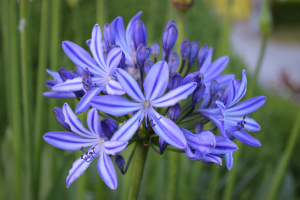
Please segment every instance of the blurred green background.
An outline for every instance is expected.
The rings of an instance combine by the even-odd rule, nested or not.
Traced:
[[[147,27],[149,47],[154,41],[161,45],[164,28],[168,20],[177,20],[176,10],[168,0],[154,0],[150,1],[132,0],[35,0],[27,1],[1,0],[0,56],[2,95],[0,102],[0,199],[127,199],[133,166],[132,164],[125,176],[117,171],[118,187],[115,191],[110,190],[102,181],[96,170],[95,161],[89,168],[70,188],[66,188],[65,181],[72,163],[82,154],[56,149],[43,141],[42,137],[47,131],[62,130],[53,113],[53,106],[62,106],[65,101],[74,109],[77,103],[73,100],[57,100],[44,98],[41,93],[48,90],[43,83],[51,77],[45,73],[46,67],[56,71],[62,67],[71,71],[75,67],[62,50],[61,43],[65,40],[70,40],[87,49],[85,42],[90,38],[92,29],[96,22],[103,28],[104,23],[110,23],[116,16],[122,16],[126,25],[137,12],[143,11],[141,19]],[[263,143],[261,147],[253,147],[238,143],[239,153],[234,153],[235,164],[232,170],[228,172],[224,160],[222,166],[191,161],[181,153],[176,178],[175,199],[268,199],[272,184],[278,178],[280,184],[275,193],[275,199],[300,199],[300,162],[297,155],[300,150],[300,138],[294,138],[289,141],[298,110],[296,94],[292,89],[289,95],[284,95],[276,90],[257,84],[251,97],[262,95],[268,96],[266,104],[251,116],[257,120],[262,127],[261,131],[251,134]],[[201,47],[204,44],[214,47],[214,59],[222,55],[229,55],[230,61],[225,73],[234,73],[239,78],[242,70],[247,68],[247,64],[240,55],[235,54],[231,47],[230,39],[231,29],[235,20],[249,20],[254,1],[224,0],[220,1],[196,0],[194,5],[185,15],[185,38],[191,41],[198,41]],[[150,149],[146,164],[140,195],[140,199],[167,199],[169,180],[168,171],[174,167],[167,162],[173,152],[169,152],[159,155]],[[270,36],[278,36],[278,30],[286,29],[290,31],[279,37],[290,39],[289,34],[300,27],[300,1],[270,1],[273,14],[274,30]],[[256,78],[247,73],[249,85],[256,83]],[[284,81],[279,77],[273,77],[277,84],[284,85]],[[127,161],[131,147],[122,154]],[[299,132],[296,128],[294,136]],[[278,169],[279,165],[286,166]]]

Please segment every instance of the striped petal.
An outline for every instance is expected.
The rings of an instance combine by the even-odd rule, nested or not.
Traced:
[[[199,161],[207,163],[216,163],[222,165],[222,158],[218,156],[210,154],[207,154],[203,159],[199,159]]]
[[[213,52],[213,48],[211,47],[209,47],[209,48],[206,59],[205,60],[202,66],[199,71],[200,73],[205,74],[209,66],[210,66]]]
[[[70,151],[74,151],[79,150],[83,147],[83,148],[91,146],[97,142],[99,140],[95,139],[90,139],[79,136],[77,134],[70,132],[58,131],[60,132],[52,132],[46,133],[43,137],[46,142],[58,148]]]
[[[67,187],[68,187],[75,181],[83,174],[90,164],[92,162],[86,162],[86,160],[85,159],[81,159],[81,157],[79,157],[73,164],[71,169],[69,171],[69,175],[67,176],[66,183]]]
[[[77,113],[79,113],[83,112],[90,107],[90,100],[94,97],[100,93],[103,88],[103,86],[99,88],[96,88],[87,92],[81,99],[79,103],[78,103],[76,108],[75,111]]]
[[[118,80],[122,87],[125,92],[133,99],[138,102],[140,102],[144,100],[145,98],[137,82],[136,81],[129,73],[122,69],[118,68],[116,69],[117,73],[116,73]]]
[[[87,124],[89,128],[90,131],[99,136],[100,139],[102,135],[102,130],[100,121],[98,113],[96,109],[94,108],[93,108],[88,112],[87,117]]]
[[[58,72],[52,71],[48,69],[46,69],[46,72],[51,75],[54,79],[55,81],[62,82],[62,80]]]
[[[259,124],[252,118],[247,117],[243,120],[247,123],[244,124],[244,128],[242,128],[249,132],[255,132],[260,130],[261,128]],[[234,124],[236,126],[239,121],[240,123],[243,119],[243,117],[228,117],[230,116],[226,117],[226,119],[225,123],[228,122],[226,123]],[[225,125],[226,127],[226,124]]]
[[[106,88],[107,94],[114,95],[121,95],[125,94],[125,92],[119,82],[112,79],[107,83]]]
[[[84,127],[84,126],[80,120],[75,114],[72,110],[67,103],[65,103],[62,109],[65,118],[65,122],[69,125],[71,130],[81,136],[89,138],[98,138],[98,136],[92,133]]]
[[[97,62],[92,58],[88,52],[76,44],[72,42],[68,41],[64,41],[62,44],[63,49],[67,56],[71,59],[74,64],[84,70],[88,69],[90,73],[97,74],[97,75],[101,74],[100,68],[98,66]]]
[[[227,170],[231,170],[233,166],[234,160],[232,154],[233,156],[233,152],[229,152],[229,153],[224,154],[224,156],[227,168],[229,169]]]
[[[76,97],[74,93],[72,92],[63,92],[57,91],[51,90],[53,91],[44,92],[43,95],[44,96],[46,97],[59,99],[66,98],[74,98]]]
[[[228,56],[224,56],[219,58],[210,64],[207,70],[204,74],[204,77],[206,82],[210,82],[210,81],[215,79],[226,67],[229,61],[229,60]]]
[[[236,87],[236,91],[237,90],[233,100],[230,105],[231,106],[237,103],[238,103],[238,100],[239,102],[241,98],[245,95],[247,88],[247,79],[246,74],[244,69],[242,72],[242,80],[240,85],[238,89]]]
[[[126,38],[127,46],[130,46],[130,41],[132,36],[132,32],[133,26],[136,21],[138,21],[142,14],[141,10],[140,12],[137,13],[129,22],[126,29]]]
[[[153,65],[147,75],[143,84],[146,99],[151,101],[161,96],[165,91],[168,84],[169,72],[168,64],[164,61],[160,61]]]
[[[119,64],[122,57],[122,52],[121,48],[113,48],[108,54],[106,60],[106,65],[109,69],[109,76],[113,75],[115,72],[115,71]]]
[[[56,91],[67,92],[75,91],[79,91],[83,89],[82,82],[82,77],[78,77],[73,79],[71,79],[73,80],[69,79],[62,83],[60,83],[54,86],[52,89]]]
[[[216,140],[216,145],[214,149],[213,149],[211,153],[214,154],[223,154],[227,153],[232,152],[238,149],[236,144],[227,138],[226,138],[222,136],[215,136]]]
[[[117,187],[117,178],[115,170],[111,159],[106,153],[103,149],[101,153],[100,151],[100,155],[97,164],[97,170],[105,184],[111,189],[115,190]]]
[[[184,85],[179,87],[175,89],[170,91],[161,97],[151,102],[153,107],[163,107],[172,106],[174,105],[181,100],[186,99],[189,95],[193,93],[196,88],[197,84],[194,82]]]
[[[115,141],[106,141],[105,144],[105,151],[107,154],[115,156],[118,152],[119,153],[125,149],[128,143],[129,142]]]
[[[95,60],[97,61],[98,65],[104,71],[107,73],[109,72],[109,70],[108,66],[105,65],[105,62],[103,54],[103,47],[101,38],[102,38],[101,34],[101,30],[98,24],[97,24],[93,27],[92,34],[90,48],[91,51]]]
[[[248,133],[246,131],[242,130],[237,130],[239,131],[230,132],[230,134],[231,134],[237,139],[245,144],[252,146],[261,146],[261,143],[256,139]]]
[[[129,113],[137,110],[141,108],[141,104],[139,103],[134,102],[130,101],[125,98],[121,96],[115,95],[103,95],[95,97],[90,101],[92,106],[103,112],[116,116],[122,116]]]

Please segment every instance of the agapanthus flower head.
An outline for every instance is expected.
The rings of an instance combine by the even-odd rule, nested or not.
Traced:
[[[176,23],[172,20],[168,22],[165,28],[165,30],[163,36],[163,40],[162,44],[163,48],[165,54],[169,55],[175,44],[178,36],[178,32]]]
[[[95,97],[91,101],[92,106],[106,113],[116,116],[121,116],[129,113],[134,112],[133,116],[115,132],[111,140],[128,141],[136,131],[145,117],[145,123],[148,127],[148,118],[153,131],[169,144],[175,147],[182,149],[186,148],[186,141],[182,133],[175,123],[157,112],[154,108],[166,107],[175,105],[179,101],[185,98],[195,90],[197,83],[190,83],[179,87],[163,95],[168,84],[169,71],[167,63],[165,61],[161,61],[153,65],[146,77],[143,84],[145,94],[143,94],[136,80],[127,72],[121,69],[116,69],[116,74],[119,81],[128,96],[137,102],[130,101],[123,97],[112,95],[103,95]]]
[[[140,19],[133,24],[132,35],[132,39],[136,50],[138,48],[140,44],[144,44],[142,45],[147,46],[147,32],[146,28],[144,24]]]
[[[156,58],[158,57],[159,52],[160,48],[158,44],[155,42],[154,42],[151,47],[153,57]]]
[[[194,62],[196,60],[199,47],[199,43],[195,41],[191,42],[190,43],[190,50],[188,56],[188,62],[192,65]]]
[[[176,72],[177,69],[180,62],[180,58],[178,54],[174,52],[173,52],[171,53],[170,53],[168,62],[169,70],[169,74],[171,75],[175,72]]]
[[[183,82],[183,78],[182,77],[179,73],[175,72],[174,72],[170,78],[169,83],[169,90],[172,90],[177,88],[181,86],[182,86]]]
[[[180,45],[180,52],[182,60],[186,60],[190,52],[190,45],[189,41],[185,39],[185,40],[182,41]]]
[[[68,105],[69,104],[65,104],[62,109],[63,114],[65,118],[65,121],[69,126],[72,132],[65,132],[59,131],[46,133],[44,136],[44,140],[50,144],[58,148],[70,151],[83,150],[83,155],[76,160],[73,165],[69,172],[66,182],[68,188],[75,180],[76,180],[81,176],[88,167],[93,159],[99,157],[97,164],[97,168],[99,173],[101,177],[108,187],[112,189],[116,189],[117,185],[117,180],[116,173],[114,169],[112,161],[108,155],[115,155],[125,149],[128,142],[112,141],[102,134],[102,130],[100,121],[98,115],[97,109],[92,109],[88,112],[87,119],[87,123],[89,130],[85,128],[82,123]],[[84,151],[83,148],[91,147],[88,150]]]
[[[113,28],[110,24],[105,24],[103,30],[103,38],[107,47],[111,49],[115,44],[115,34]]]

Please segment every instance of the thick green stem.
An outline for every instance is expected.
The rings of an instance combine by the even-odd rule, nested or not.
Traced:
[[[100,27],[102,28],[104,26],[105,22],[105,12],[107,11],[105,7],[105,0],[97,0],[96,3],[96,23],[99,24]]]
[[[295,145],[297,141],[297,137],[299,133],[300,125],[300,110],[299,110],[295,118],[294,124],[289,138],[286,149],[281,159],[277,169],[274,175],[273,181],[271,183],[270,189],[268,195],[266,199],[272,200],[276,198],[275,197],[278,191],[278,189],[282,180],[290,159]]]
[[[35,142],[34,146],[35,158],[35,176],[36,174],[35,183],[35,194],[34,199],[38,199],[39,189],[40,184],[39,183],[40,176],[41,144],[43,144],[42,137],[43,131],[42,133],[42,128],[44,124],[44,106],[45,98],[41,95],[45,89],[45,77],[46,73],[45,72],[47,64],[47,44],[48,22],[49,0],[43,0],[42,4],[40,33],[39,44],[39,49],[38,68],[36,97],[35,120],[34,132]]]
[[[23,181],[22,168],[23,170],[22,156],[21,152],[24,147],[21,142],[23,137],[22,130],[22,122],[21,118],[22,118],[20,110],[21,110],[20,85],[20,81],[19,74],[20,70],[19,59],[18,45],[17,32],[18,31],[17,26],[17,12],[16,14],[17,5],[15,1],[9,1],[9,5],[10,39],[10,61],[11,73],[12,77],[10,80],[12,96],[11,103],[12,107],[11,109],[13,121],[12,122],[13,143],[15,163],[14,162],[15,168],[15,189],[16,199],[21,199],[24,197],[22,189]]]
[[[175,152],[177,153],[169,153],[168,158],[169,156],[169,162],[168,160],[169,165],[168,176],[167,197],[167,200],[171,200],[175,199],[177,187],[178,179],[179,163],[179,153]]]
[[[139,142],[137,145],[135,161],[134,167],[132,180],[129,192],[128,199],[129,200],[134,200],[138,199],[138,197],[142,180],[143,173],[146,160],[149,147],[144,146],[142,142]]]

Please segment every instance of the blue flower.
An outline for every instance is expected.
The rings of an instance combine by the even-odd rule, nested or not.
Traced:
[[[127,26],[126,32],[126,37],[125,35],[125,29],[123,19],[124,18],[120,17],[120,16],[114,19],[111,24],[114,29],[115,33],[116,40],[116,44],[120,46],[125,55],[126,59],[126,64],[131,66],[134,67],[134,62],[131,57],[131,52],[132,50],[136,50],[132,38],[133,27],[136,21],[138,21],[142,14],[142,12],[139,12],[131,19]]]
[[[103,55],[102,40],[101,35],[101,31],[97,23],[93,28],[91,41],[90,45],[90,49],[93,55],[94,59],[91,57],[89,53],[82,48],[76,44],[69,41],[64,41],[62,45],[63,49],[69,58],[79,67],[86,70],[90,73],[92,77],[87,79],[89,82],[83,82],[82,77],[75,78],[71,80],[68,80],[63,83],[58,84],[53,87],[53,90],[60,91],[75,91],[85,89],[86,93],[80,101],[77,106],[75,112],[78,113],[85,111],[90,105],[90,100],[101,92],[104,88],[108,94],[113,94],[120,95],[125,94],[121,87],[114,74],[115,70],[118,66],[122,57],[122,52],[120,48],[113,48],[108,54],[105,62]]]
[[[266,97],[262,96],[255,97],[244,101],[238,104],[239,100],[243,97],[246,92],[247,82],[246,74],[244,70],[242,72],[242,81],[237,81],[233,79],[232,80],[230,85],[224,93],[222,97],[223,101],[216,101],[217,108],[209,109],[199,109],[200,113],[205,117],[211,121],[220,129],[221,133],[224,137],[228,137],[225,130],[237,139],[244,143],[248,145],[255,146],[261,146],[260,142],[245,131],[252,132],[259,131],[260,127],[258,123],[253,119],[245,116],[251,113],[260,108],[266,101]]]
[[[122,69],[118,68],[116,71],[117,78],[127,95],[137,102],[130,101],[121,96],[111,95],[103,95],[95,97],[91,101],[91,105],[101,111],[116,116],[121,116],[131,112],[135,112],[131,118],[115,132],[111,139],[111,140],[128,141],[137,130],[143,119],[144,118],[147,127],[147,118],[148,118],[155,133],[161,137],[165,141],[169,144],[181,149],[186,148],[186,141],[181,131],[173,121],[159,114],[153,107],[159,107],[157,108],[172,106],[176,104],[179,101],[186,98],[195,90],[197,84],[193,82],[177,88],[163,95],[168,85],[169,71],[168,65],[165,61],[161,61],[152,66],[152,67],[147,75],[143,84],[143,88],[145,92],[145,96],[142,92],[137,82],[129,73]]]
[[[116,189],[117,185],[117,179],[115,170],[112,161],[108,155],[115,155],[125,149],[128,143],[121,141],[112,141],[107,139],[102,133],[101,125],[99,119],[97,110],[93,108],[88,112],[87,119],[87,123],[89,130],[85,128],[82,123],[68,105],[69,104],[64,104],[62,111],[65,119],[65,123],[69,125],[72,132],[65,132],[61,131],[45,133],[44,140],[50,144],[58,148],[70,151],[82,150],[84,154],[76,160],[71,168],[67,177],[66,182],[67,187],[81,176],[88,167],[93,159],[99,157],[97,164],[97,168],[99,173],[101,177],[108,187],[112,189]],[[86,151],[82,149],[87,147],[91,147]]]

